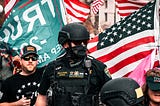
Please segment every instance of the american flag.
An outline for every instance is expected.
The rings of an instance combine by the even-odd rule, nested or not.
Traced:
[[[71,22],[83,22],[87,19],[90,12],[90,6],[87,6],[89,5],[83,3],[78,0],[64,0],[64,4],[66,8],[66,11],[68,15],[71,20]],[[8,16],[10,12],[13,7],[19,0],[5,0],[5,12],[6,16]],[[28,0],[28,2],[32,1],[33,0]]]
[[[98,14],[97,13],[102,5],[104,4],[104,0],[94,0],[92,4],[91,9],[94,14]]]
[[[154,51],[156,51],[157,47],[157,41],[159,33],[159,26],[158,22],[159,22],[157,18],[158,11],[156,12],[157,14],[154,14],[155,8],[155,1],[152,1],[143,7],[138,11],[131,14],[130,16],[126,17],[109,28],[104,31],[104,32],[99,34],[98,37],[92,39],[89,44],[88,48],[91,53],[89,54],[106,64],[111,73],[113,78],[121,77],[123,76],[127,76],[136,69],[136,68],[142,61],[144,59]],[[97,39],[98,40],[98,44],[96,44]]]
[[[4,9],[6,17],[9,17],[7,16],[11,13],[10,12],[15,4],[19,1],[17,0],[4,0],[5,9],[4,7]]]
[[[64,3],[66,8],[67,14],[68,14],[70,19],[71,19],[71,22],[85,22],[89,15],[90,11],[90,6],[88,6],[88,5],[83,3],[78,0],[64,0]]]
[[[122,18],[127,16],[134,12],[134,11],[138,11],[138,9],[146,5],[149,1],[143,0],[115,0],[116,2],[116,7],[117,11],[120,16],[121,18],[122,16]]]

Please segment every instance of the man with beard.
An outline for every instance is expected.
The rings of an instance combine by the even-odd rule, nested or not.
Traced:
[[[43,68],[39,69],[36,69],[36,67],[38,63],[38,56],[37,51],[35,47],[31,45],[27,45],[29,46],[25,46],[22,51],[23,51],[21,58],[21,67],[22,71],[8,78],[3,82],[1,91],[2,95],[2,97],[0,101],[0,106],[33,106],[35,103],[37,95],[37,90],[42,76],[43,70]]]
[[[86,27],[81,24],[77,23],[72,23],[65,25],[59,33],[58,39],[59,43],[60,44],[61,44],[66,51],[66,54],[65,54],[49,64],[46,68],[41,81],[40,86],[38,90],[38,95],[36,103],[36,106],[47,106],[45,105],[54,106],[99,106],[99,92],[104,83],[112,79],[110,75],[106,65],[92,57],[87,55],[86,50],[87,52],[87,43],[89,39],[89,33],[86,28]],[[52,100],[51,104],[47,104],[47,98],[46,93],[50,86],[52,89]]]

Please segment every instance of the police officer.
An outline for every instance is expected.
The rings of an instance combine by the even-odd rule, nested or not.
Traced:
[[[49,64],[46,69],[41,82],[38,92],[39,94],[36,102],[36,106],[46,106],[47,100],[46,92],[51,85],[53,96],[53,101],[51,105],[52,106],[97,106],[99,101],[98,99],[98,95],[100,90],[104,83],[112,79],[110,75],[106,65],[92,57],[87,56],[86,52],[87,50],[87,42],[89,39],[89,33],[85,27],[81,24],[77,23],[71,23],[64,26],[59,33],[58,40],[61,45],[62,45],[66,52],[65,54]]]
[[[143,92],[141,88],[137,82],[130,78],[118,78],[111,80],[105,83],[100,92],[100,96],[102,103],[106,104],[106,106],[143,106],[142,101],[143,103],[144,97]]]

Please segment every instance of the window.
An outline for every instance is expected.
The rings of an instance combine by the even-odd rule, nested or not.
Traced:
[[[108,4],[107,0],[105,2],[105,8],[108,8]]]
[[[108,14],[106,12],[105,15],[105,21],[108,21],[108,17],[107,19]]]

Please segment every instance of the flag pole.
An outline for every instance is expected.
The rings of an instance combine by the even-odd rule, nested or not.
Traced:
[[[98,16],[99,20],[98,18],[99,21],[98,24],[98,32],[100,33],[102,30],[100,22],[100,12],[98,14],[99,18]],[[100,9],[98,10],[100,11]]]
[[[100,13],[102,6],[100,6],[98,14],[99,18],[98,16],[99,19],[97,20],[99,20],[98,25],[98,30],[100,34],[103,30],[101,26],[101,24]]]
[[[155,8],[156,10],[156,14],[155,19],[156,17],[155,21],[157,21],[155,23],[159,25],[154,25],[158,27],[156,27],[157,31],[156,35],[158,36],[157,39],[158,41],[157,42],[158,48],[157,46],[158,50],[158,55],[159,53],[158,58],[159,60],[160,58],[160,34],[159,30],[160,26],[160,23],[159,14],[160,16],[159,11],[159,7],[160,1],[158,0],[156,0],[156,8]],[[159,61],[159,66],[160,64],[160,59]]]

